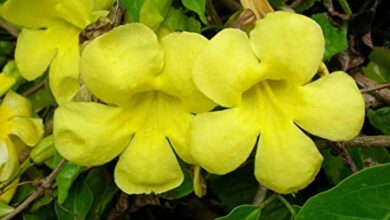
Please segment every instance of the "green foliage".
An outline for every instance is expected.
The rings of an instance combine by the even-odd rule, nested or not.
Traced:
[[[240,205],[232,210],[227,216],[217,218],[216,220],[258,220],[261,212],[261,208],[259,206],[253,205]]]
[[[73,183],[81,172],[82,171],[82,167],[78,165],[67,162],[66,163],[62,169],[59,173],[56,178],[56,181],[58,185],[58,202],[61,204],[67,199],[70,189]]]
[[[15,208],[12,207],[6,204],[5,202],[1,201],[0,202],[0,217],[7,215],[7,214],[12,212]]]
[[[145,0],[120,0],[120,2],[127,10],[127,11],[131,16],[135,22],[139,22],[140,18],[140,11],[143,4]]]
[[[325,46],[324,59],[325,61],[330,60],[331,57],[344,50],[348,47],[347,36],[347,29],[346,27],[338,28],[333,26],[326,15],[327,14],[316,14],[311,17],[321,26],[325,39]]]
[[[390,192],[390,164],[374,167],[363,170],[345,179],[338,185],[332,189],[317,195],[309,199],[300,210],[295,219],[298,220],[309,220],[316,219],[318,220],[327,219],[387,219],[390,215],[390,197],[388,196]]]
[[[379,130],[384,134],[390,135],[390,107],[385,107],[377,110],[374,110],[370,109],[367,113],[368,118],[373,126]]]
[[[196,13],[204,24],[208,24],[207,18],[206,18],[205,14],[206,4],[206,0],[181,0],[182,4],[188,9]]]
[[[297,7],[294,10],[299,13],[303,12],[312,7],[315,3],[321,1],[319,0],[303,0],[301,4]]]
[[[367,77],[379,83],[381,83],[390,82],[390,50],[385,48],[378,47],[374,47],[369,57],[371,62],[369,63],[367,67],[363,68],[363,71]]]

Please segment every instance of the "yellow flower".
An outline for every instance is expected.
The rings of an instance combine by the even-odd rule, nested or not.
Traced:
[[[0,96],[2,96],[11,88],[21,80],[21,77],[19,72],[17,69],[14,61],[9,61],[4,67],[1,73],[0,74]]]
[[[79,72],[79,34],[86,26],[96,20],[99,15],[103,15],[102,8],[96,7],[107,7],[112,0],[79,0],[8,0],[1,6],[0,15],[10,22],[23,27],[18,39],[15,54],[15,58],[16,64],[22,76],[28,80],[33,80],[42,75],[50,65],[49,77],[50,87],[54,96],[59,104],[70,100],[77,92],[79,88],[78,80]]]
[[[172,33],[158,41],[154,32],[144,25],[134,23],[118,27],[107,33],[97,38],[84,48],[81,58],[81,73],[84,81],[93,94],[109,105],[81,102],[68,103],[56,109],[54,121],[54,131],[55,145],[59,152],[67,159],[78,164],[88,166],[97,166],[108,162],[120,154],[120,157],[115,169],[115,181],[122,190],[130,194],[137,193],[164,192],[179,186],[183,180],[183,175],[175,153],[183,160],[188,163],[194,162],[189,152],[186,140],[186,135],[189,125],[191,114],[210,110],[215,105],[203,95],[194,85],[191,75],[191,69],[194,58],[209,41],[205,38],[195,33]]]
[[[18,150],[16,146],[13,142],[14,138],[17,137],[25,144],[29,146],[34,146],[41,138],[43,134],[43,125],[41,119],[31,118],[31,105],[27,99],[11,91],[6,94],[6,95],[0,107],[0,182],[7,180],[17,171],[19,164]]]
[[[286,12],[275,12],[258,21],[249,38],[243,31],[235,29],[226,29],[217,34],[199,55],[195,61],[193,70],[195,83],[204,94],[220,105],[229,108],[225,110],[200,114],[193,119],[190,137],[191,152],[195,160],[209,172],[219,174],[225,174],[235,169],[245,161],[251,152],[260,133],[255,160],[255,176],[261,184],[279,193],[291,193],[306,187],[315,177],[321,167],[322,157],[313,142],[301,129],[314,135],[334,141],[351,139],[359,133],[364,119],[364,101],[353,79],[344,72],[336,72],[310,82],[320,66],[324,48],[324,40],[320,27],[312,20],[304,16]]]

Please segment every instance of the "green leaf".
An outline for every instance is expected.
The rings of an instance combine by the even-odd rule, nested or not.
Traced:
[[[55,205],[55,210],[58,220],[82,220],[86,219],[86,217],[92,206],[94,200],[92,192],[89,188],[87,184],[84,183],[84,180],[79,180],[71,190],[69,195],[63,204],[57,202]]]
[[[140,12],[141,8],[144,3],[145,0],[120,0],[120,2],[127,10],[127,11],[131,16],[134,22],[139,22],[140,20]]]
[[[196,13],[204,24],[208,24],[207,18],[206,18],[205,14],[206,4],[206,0],[181,0],[182,4],[188,9]]]
[[[59,173],[56,178],[56,181],[58,185],[58,200],[61,204],[65,201],[67,197],[72,184],[76,179],[81,172],[82,168],[81,166],[67,162],[66,163],[62,169]]]
[[[208,181],[211,189],[227,207],[229,210],[241,204],[247,204],[252,202],[253,198],[258,187],[258,183],[254,177],[253,170],[253,164],[247,164],[241,167],[234,171],[228,174],[221,176],[211,176]]]
[[[390,82],[390,50],[385,48],[375,47],[374,47],[369,57],[371,62],[369,63],[367,67],[363,68],[363,71],[367,77],[379,83],[381,83]]]
[[[258,220],[261,212],[261,208],[259,206],[253,205],[240,205],[232,210],[228,215],[214,219],[217,220]]]
[[[365,169],[347,178],[341,182],[335,187],[330,190],[321,193],[309,199],[300,210],[295,219],[298,220],[310,220],[314,219],[318,220],[339,219],[373,219],[377,220],[382,219],[389,219],[390,215],[390,164],[387,164]]]
[[[13,43],[9,41],[0,41],[0,55],[3,56],[11,56],[14,52],[15,47]]]
[[[193,192],[193,186],[191,174],[188,168],[183,165],[182,167],[181,165],[184,175],[184,180],[182,184],[178,187],[165,193],[159,195],[162,197],[169,200],[173,200],[181,198],[186,196]]]
[[[304,11],[305,11],[313,6],[316,2],[321,1],[319,0],[303,0],[301,4],[298,7],[294,8],[295,11],[299,13],[303,12]]]
[[[102,216],[107,206],[112,200],[114,196],[118,191],[118,189],[115,184],[111,173],[107,171],[106,167],[103,166],[101,167],[92,168],[89,172],[85,180],[85,184],[89,185],[89,188],[93,194],[94,200],[91,210],[88,214],[87,218],[92,220],[97,219],[102,219]]]
[[[376,129],[380,130],[383,134],[388,135],[390,134],[390,107],[386,107],[376,110],[369,109],[369,110],[367,113],[368,118],[370,122]]]
[[[316,14],[311,17],[320,25],[324,35],[325,39],[325,45],[324,60],[330,60],[330,58],[344,50],[347,49],[348,45],[347,36],[347,32],[346,27],[339,29],[333,26],[326,15],[327,14],[320,13],[322,14]]]
[[[6,202],[0,201],[0,217],[2,217],[12,212],[15,208],[12,207],[5,203]]]
[[[51,220],[56,219],[56,216],[54,210],[54,205],[53,203],[49,203],[51,204],[42,207],[38,210],[30,213],[26,212],[23,212],[23,220]]]
[[[291,218],[291,214],[290,212],[282,202],[278,199],[274,200],[269,204],[264,207],[261,211],[260,218],[258,219],[265,220],[290,220]]]

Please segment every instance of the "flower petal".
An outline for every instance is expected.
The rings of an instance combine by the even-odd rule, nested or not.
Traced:
[[[298,128],[294,125],[292,121],[284,120],[275,117],[271,117],[261,133],[255,160],[255,176],[260,183],[266,187],[276,192],[285,194],[292,193],[304,188],[313,181],[321,167],[322,157],[312,140],[308,137]]]
[[[235,29],[225,29],[217,34],[199,55],[194,64],[193,71],[195,84],[205,95],[220,105],[228,107],[236,106],[240,103],[242,93],[248,89],[260,79],[260,68],[261,66],[253,53],[247,36],[245,32]]]
[[[137,132],[127,149],[122,154],[115,169],[115,181],[119,188],[128,194],[155,193],[161,193],[172,189],[180,185],[184,178],[182,171],[173,151],[170,146],[164,135],[158,131],[148,130]]]
[[[19,160],[17,151],[15,147],[12,143],[10,139],[7,137],[1,137],[0,140],[0,182],[8,180],[16,171],[18,167],[19,163]]]
[[[32,112],[30,102],[24,97],[12,91],[9,91],[6,95],[0,107],[0,121],[4,120],[8,120],[14,117],[30,117]]]
[[[234,170],[246,160],[254,146],[259,132],[258,127],[249,113],[239,108],[230,109],[221,111],[200,114],[194,117],[190,129],[190,149],[193,156],[198,163],[209,172],[219,174],[224,174]]]
[[[291,80],[302,84],[309,81],[317,71],[320,65],[324,51],[324,38],[320,26],[313,20],[305,16],[287,12],[276,12],[267,14],[265,18],[258,21],[255,27],[250,34],[250,38],[253,49],[263,66],[263,71],[267,78],[274,79],[282,79]]]
[[[21,139],[25,144],[29,146],[33,146],[42,138],[44,131],[43,124],[41,119],[25,118],[18,117],[14,117],[14,118],[10,120],[10,129],[9,133],[15,135]]]
[[[78,39],[79,34],[77,30],[69,27],[62,34],[62,43],[58,46],[58,50],[57,54],[52,62],[50,66],[49,76],[49,80],[50,88],[56,100],[60,105],[71,100],[75,95],[78,91],[80,87],[79,84],[79,63],[80,59]]]
[[[347,74],[343,72],[336,72],[323,77],[314,82],[302,87],[300,95],[302,100],[298,107],[298,111],[295,120],[302,128],[311,133],[318,136],[334,141],[347,140],[357,136],[363,124],[365,111],[364,102],[363,98],[354,80]]]
[[[0,202],[3,201],[7,203],[9,203],[12,199],[18,187],[19,181],[21,179],[17,178],[19,179],[15,179],[10,185],[5,188],[4,193],[0,194]]]
[[[127,127],[125,122],[129,119],[124,118],[122,110],[118,108],[95,103],[67,103],[56,110],[54,118],[54,131],[55,145],[58,151],[68,160],[81,165],[90,166],[101,165],[111,160],[122,152],[129,142],[131,136],[131,132]]]
[[[198,90],[193,81],[192,76],[192,68],[194,60],[202,49],[207,45],[208,41],[206,38],[198,34],[186,32],[179,33],[177,32],[168,35],[161,39],[161,45],[164,51],[165,64],[162,72],[160,76],[157,80],[157,87],[161,88],[164,91],[172,95],[180,98],[190,112],[202,112],[211,110],[216,105],[207,98]]]
[[[141,24],[134,23],[120,26],[105,34],[97,38],[84,48],[81,58],[81,73],[86,84],[93,94],[108,103],[126,106],[132,94],[150,89],[150,83],[155,76],[160,72],[163,66],[163,54],[161,48],[153,31]]]
[[[58,2],[56,9],[56,15],[62,18],[66,21],[76,26],[81,29],[82,29],[88,25],[89,23],[93,22],[91,19],[91,13],[93,9],[95,2],[94,0],[63,0]]]
[[[1,16],[10,22],[19,25],[26,27],[33,28],[39,28],[46,27],[53,21],[55,14],[55,8],[58,3],[52,0],[7,0],[2,6],[0,12]]]
[[[54,29],[50,28],[45,30],[35,30],[23,29],[20,34],[18,38],[17,46],[15,52],[15,60],[18,68],[22,76],[28,80],[33,80],[42,75],[48,67],[55,55],[57,50],[56,45],[59,38],[58,32]]]

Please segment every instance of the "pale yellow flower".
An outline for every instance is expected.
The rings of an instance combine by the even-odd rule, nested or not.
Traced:
[[[191,153],[197,162],[211,173],[224,174],[234,170],[246,160],[253,149],[260,133],[255,160],[255,176],[261,184],[279,193],[292,193],[307,186],[315,177],[321,167],[322,157],[313,142],[301,129],[320,137],[335,141],[351,139],[359,133],[364,119],[364,101],[353,79],[344,72],[336,72],[311,82],[320,65],[324,50],[324,39],[320,28],[313,20],[301,15],[285,12],[275,12],[258,21],[249,38],[246,33],[236,29],[226,29],[217,34],[200,54],[194,64],[194,81],[201,91],[212,100],[229,109],[213,112],[200,114],[193,120],[190,138]]]
[[[191,69],[194,58],[209,41],[202,36],[192,33],[173,33],[166,36],[159,41],[154,32],[144,25],[134,23],[118,27],[92,41],[83,51],[81,59],[81,72],[84,82],[95,96],[109,104],[79,102],[65,104],[56,110],[54,122],[54,131],[55,145],[59,152],[67,159],[78,164],[89,166],[97,166],[108,162],[120,155],[115,171],[115,181],[122,190],[130,194],[135,193],[165,192],[180,185],[183,180],[183,174],[175,154],[188,163],[194,162],[189,152],[186,140],[191,114],[210,110],[215,105],[198,91],[192,80]]]
[[[15,54],[16,65],[22,76],[28,80],[33,80],[41,76],[50,65],[49,78],[49,83],[53,94],[59,104],[70,100],[77,92],[79,88],[78,80],[79,72],[79,34],[87,25],[93,22],[100,16],[106,14],[102,11],[106,7],[112,5],[113,0],[8,0],[0,7],[0,15],[10,22],[23,27],[18,39]]]
[[[19,154],[17,146],[13,142],[14,138],[19,138],[23,143],[29,146],[33,146],[43,137],[43,124],[41,119],[31,118],[31,104],[27,99],[11,91],[6,94],[6,95],[0,107],[0,182],[8,180],[18,170],[19,162]],[[8,194],[0,197],[4,199],[7,198],[9,199],[14,189],[11,189]]]

